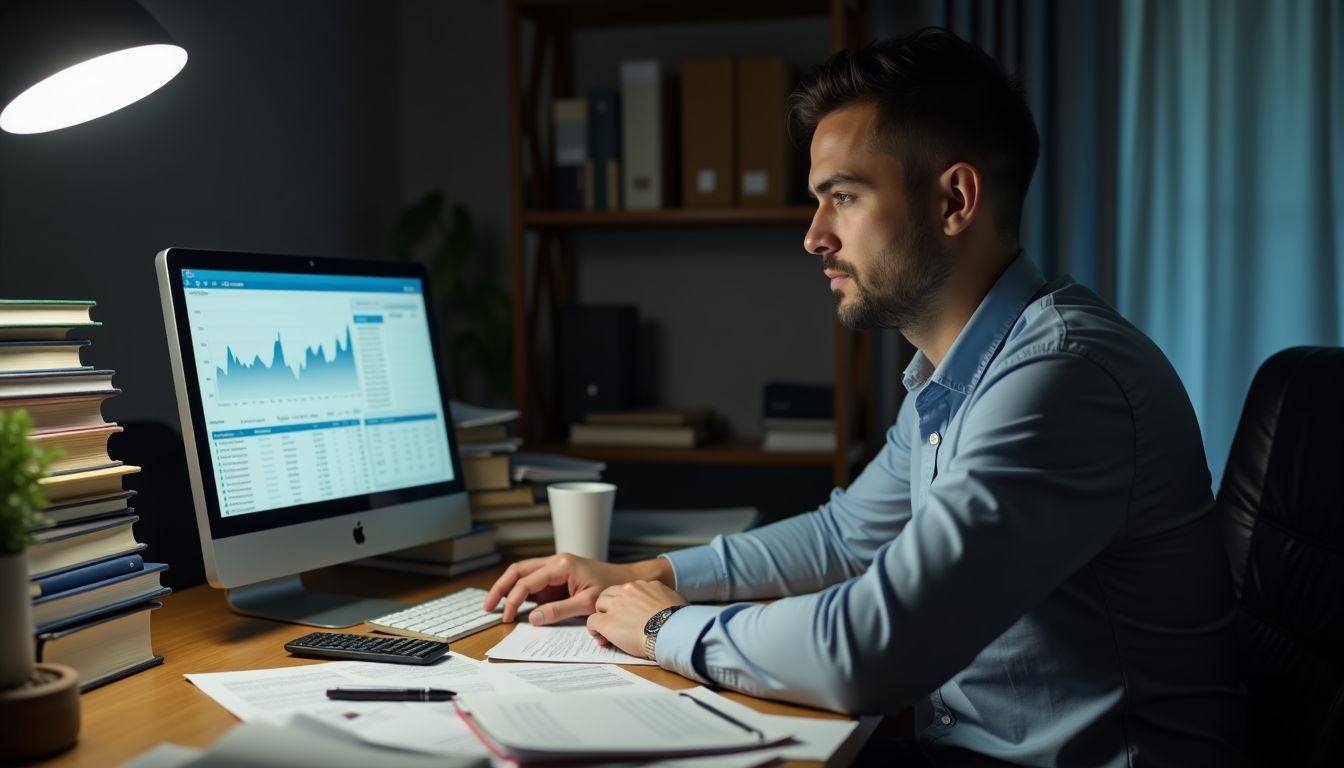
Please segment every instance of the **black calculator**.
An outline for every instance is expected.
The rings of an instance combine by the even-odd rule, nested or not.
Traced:
[[[450,644],[417,638],[397,637],[386,637],[334,632],[314,632],[286,643],[283,647],[294,655],[335,660],[352,660],[423,665],[432,663],[448,652]]]

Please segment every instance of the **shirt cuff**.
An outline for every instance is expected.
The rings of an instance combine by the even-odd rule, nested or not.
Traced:
[[[701,546],[660,555],[671,563],[675,581],[674,590],[691,602],[724,601],[728,599],[728,580],[725,566],[718,553],[710,546]]]
[[[701,636],[723,609],[715,606],[689,605],[672,614],[658,632],[655,647],[656,660],[661,667],[701,683],[713,683],[694,668],[694,652]]]

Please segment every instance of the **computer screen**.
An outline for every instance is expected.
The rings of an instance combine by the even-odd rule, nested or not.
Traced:
[[[199,251],[173,248],[158,254],[158,271],[203,551],[210,583],[235,590],[254,583],[295,576],[302,571],[460,534],[470,525],[460,467],[454,446],[432,306],[423,267],[415,264]]]

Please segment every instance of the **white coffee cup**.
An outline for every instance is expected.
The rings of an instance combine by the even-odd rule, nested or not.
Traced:
[[[616,490],[616,485],[600,482],[567,482],[548,485],[547,490],[555,536],[556,553],[566,552],[604,562],[607,557],[611,518]]]

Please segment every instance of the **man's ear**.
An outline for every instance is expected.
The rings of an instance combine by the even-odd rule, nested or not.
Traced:
[[[979,214],[979,205],[982,200],[981,176],[975,167],[961,161],[949,167],[939,176],[939,189],[941,201],[940,219],[942,234],[949,236],[955,236],[966,230]]]

